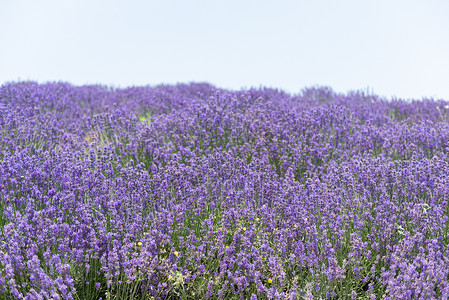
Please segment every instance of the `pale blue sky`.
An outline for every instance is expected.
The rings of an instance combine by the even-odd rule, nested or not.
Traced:
[[[295,94],[305,87],[315,85],[329,86],[338,92],[368,88],[375,93],[389,97],[413,98],[432,97],[449,99],[449,0],[352,0],[264,1],[226,0],[182,1],[166,0],[162,1],[29,0],[0,0],[0,82],[23,80],[50,81],[67,81],[76,85],[98,83],[122,87],[136,85],[184,82],[208,82],[219,87],[235,89],[264,86],[280,88]]]

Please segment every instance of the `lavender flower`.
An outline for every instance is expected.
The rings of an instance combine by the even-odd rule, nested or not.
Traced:
[[[0,92],[0,298],[36,299],[117,298],[141,299],[186,297],[227,299],[231,297],[289,299],[304,298],[443,299],[449,296],[449,262],[447,258],[449,162],[447,101],[428,99],[418,101],[388,100],[361,92],[339,94],[328,88],[307,88],[295,96],[267,88],[231,92],[201,83],[113,89],[102,86],[75,87],[65,83],[16,82],[2,85]]]

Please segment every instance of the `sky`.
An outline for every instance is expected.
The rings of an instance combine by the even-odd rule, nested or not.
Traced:
[[[389,98],[413,99],[432,98],[449,100],[449,0],[299,0],[295,1],[279,0],[202,0],[119,1],[111,0],[0,0],[0,85],[10,81],[31,80],[40,82],[63,81],[77,85],[90,84],[101,84],[119,87],[196,82],[208,82],[218,87],[236,90],[262,86],[281,89],[292,94],[300,92],[305,87],[328,86],[337,92],[363,90]]]

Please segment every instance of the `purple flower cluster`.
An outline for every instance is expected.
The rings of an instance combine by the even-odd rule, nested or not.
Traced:
[[[449,103],[441,100],[390,101],[360,92],[338,94],[327,88],[309,88],[294,96],[272,89],[257,89],[230,92],[205,84],[186,84],[114,89],[103,86],[74,86],[64,83],[19,82],[2,85],[0,92],[0,299],[358,299],[449,299],[449,293],[449,143]]]

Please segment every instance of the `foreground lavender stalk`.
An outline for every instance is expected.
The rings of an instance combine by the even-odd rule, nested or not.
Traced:
[[[310,88],[294,96],[270,89],[229,92],[204,84],[115,89],[99,86],[76,87],[63,83],[36,84],[30,81],[3,85],[0,91],[0,299],[267,299],[353,299],[360,297],[375,299],[447,299],[449,295],[448,215],[449,181],[449,107],[447,102],[431,100],[413,101],[389,101],[359,92],[343,95],[326,88]]]

